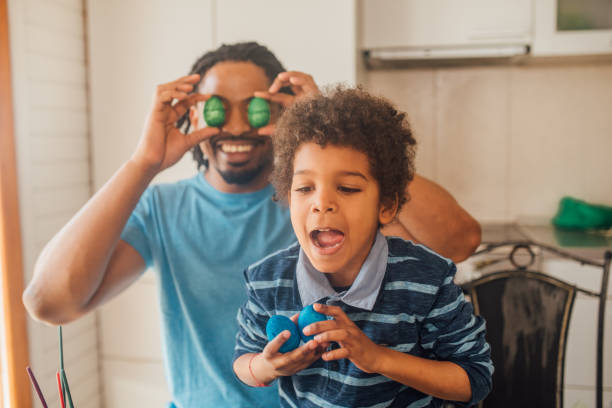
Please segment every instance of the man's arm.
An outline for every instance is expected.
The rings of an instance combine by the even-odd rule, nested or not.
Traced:
[[[382,230],[383,234],[399,236],[425,245],[442,255],[456,262],[460,262],[470,256],[480,243],[481,237],[481,229],[479,224],[470,214],[466,212],[448,192],[435,183],[419,175],[415,175],[414,180],[409,184],[408,191],[411,197],[409,201],[403,205],[397,217],[397,222],[386,225]]]
[[[115,174],[51,240],[40,254],[35,265],[33,278],[24,292],[23,301],[28,311],[34,318],[53,324],[62,324],[73,320],[120,292],[137,278],[145,268],[144,260],[136,250],[120,239],[120,235],[129,217],[152,178],[160,171],[176,163],[184,153],[194,145],[218,132],[217,128],[207,128],[184,135],[174,125],[177,119],[198,101],[208,99],[205,95],[189,94],[199,79],[199,75],[192,75],[158,86],[144,132],[131,159],[120,168]]]

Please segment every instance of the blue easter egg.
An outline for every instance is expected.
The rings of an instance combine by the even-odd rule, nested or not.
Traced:
[[[327,320],[327,316],[318,312],[314,311],[313,305],[309,305],[304,308],[299,314],[298,321],[299,333],[302,339],[305,343],[313,339],[315,335],[307,336],[303,334],[303,329],[307,326],[315,322]]]
[[[285,341],[279,350],[279,352],[284,353],[294,350],[299,346],[300,341],[300,337],[297,326],[295,324],[292,320],[285,316],[279,315],[273,315],[268,321],[266,327],[266,332],[268,340],[269,341],[273,340],[279,334],[285,330],[289,330],[291,334],[290,338]]]

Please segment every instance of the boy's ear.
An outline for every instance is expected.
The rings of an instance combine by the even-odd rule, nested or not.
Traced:
[[[385,200],[385,202],[382,202],[379,211],[379,220],[380,224],[385,225],[393,221],[396,215],[398,210],[399,201],[397,194],[393,200]]]

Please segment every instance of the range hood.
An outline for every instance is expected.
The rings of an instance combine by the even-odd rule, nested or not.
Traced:
[[[511,58],[528,54],[532,40],[532,0],[360,0],[359,6],[360,34],[360,47],[367,59],[383,61],[390,61],[486,58]]]

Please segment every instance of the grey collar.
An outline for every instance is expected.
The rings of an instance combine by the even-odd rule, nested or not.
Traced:
[[[328,296],[332,300],[341,301],[345,304],[370,311],[373,309],[376,300],[386,271],[388,255],[388,246],[386,238],[378,231],[375,241],[352,286],[346,291],[338,293],[334,290],[325,275],[314,268],[301,247],[296,268],[296,277],[299,293],[304,307]]]

